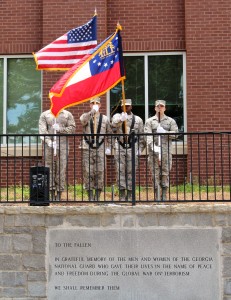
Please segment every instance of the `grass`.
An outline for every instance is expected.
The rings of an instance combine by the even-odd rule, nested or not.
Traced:
[[[186,185],[171,186],[168,192],[168,197],[172,201],[194,201],[198,200],[203,201],[213,201],[215,200],[220,201],[224,200],[227,201],[231,200],[231,191],[230,186],[200,186],[197,184],[184,184]],[[0,202],[4,203],[9,202],[14,203],[21,202],[25,201],[26,204],[30,199],[30,190],[29,186],[25,185],[26,186],[11,186],[7,188],[0,188]],[[78,202],[87,201],[87,194],[82,185],[79,184],[75,185],[69,185],[63,193],[62,199],[66,201],[73,201]],[[136,187],[136,201],[152,202],[154,199],[154,193],[152,187]],[[119,195],[119,191],[116,185],[114,185],[105,187],[105,191],[102,192],[101,197],[101,201],[118,201]]]
[[[230,186],[201,186],[197,184],[184,184],[186,185],[181,185],[170,187],[170,190],[171,200],[183,200],[192,201],[196,200],[209,201],[220,201],[224,200],[227,201],[231,200],[231,190]]]
[[[220,192],[222,191],[222,187],[220,186],[200,186],[197,184],[184,184],[186,185],[181,185],[170,187],[170,190],[174,193],[178,192],[176,191],[183,193],[183,192],[190,193],[193,191],[194,192],[201,192],[205,193],[210,192],[208,193],[215,192]],[[223,190],[226,192],[230,192],[230,186],[223,186]]]

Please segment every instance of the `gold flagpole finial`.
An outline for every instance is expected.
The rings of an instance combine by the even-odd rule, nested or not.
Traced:
[[[94,15],[97,15],[97,10],[95,6],[95,10]]]
[[[118,20],[117,24],[117,28],[115,29],[119,30],[122,30],[122,26],[120,24]]]

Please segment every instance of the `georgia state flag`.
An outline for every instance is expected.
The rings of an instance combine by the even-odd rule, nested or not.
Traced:
[[[51,111],[56,117],[61,110],[67,107],[82,103],[94,97],[102,95],[123,79],[125,79],[122,52],[122,43],[120,33],[120,29],[117,29],[115,33],[110,36],[95,48],[61,77],[59,81],[51,88],[49,95],[51,102]]]

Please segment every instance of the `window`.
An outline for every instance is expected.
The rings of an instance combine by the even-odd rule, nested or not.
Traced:
[[[176,121],[181,132],[185,130],[185,117],[186,101],[185,97],[186,93],[185,74],[185,53],[160,53],[128,54],[124,54],[124,60],[126,73],[125,88],[125,98],[131,98],[133,102],[133,113],[140,116],[144,122],[148,118],[154,115],[154,104],[156,99],[162,99],[167,101],[167,107],[166,114],[176,120]],[[121,111],[120,102],[122,98],[122,89],[121,84],[119,84],[110,91],[110,111],[111,117],[115,113]]]
[[[0,102],[2,114],[0,120],[0,126],[1,134],[38,134],[38,122],[41,111],[41,101],[42,97],[41,90],[41,72],[36,70],[36,66],[33,57],[14,57],[0,57]]]
[[[4,112],[3,107],[3,60],[4,59],[0,58],[0,109],[1,107],[0,111],[2,111],[2,115],[0,117],[0,134],[4,133],[3,132],[3,110]]]

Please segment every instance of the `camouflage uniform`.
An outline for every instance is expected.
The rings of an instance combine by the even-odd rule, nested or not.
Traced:
[[[127,190],[129,195],[131,194],[132,188],[132,150],[130,144],[124,144],[124,136],[121,136],[116,139],[115,144],[115,157],[117,173],[117,184],[120,190]],[[144,132],[144,128],[142,119],[138,116],[135,116],[132,112],[127,115],[126,125],[127,129],[127,134],[129,134],[131,128],[133,122],[135,127],[133,127],[135,134],[141,134]],[[118,113],[113,116],[112,123],[113,133],[119,134],[123,134],[125,130],[123,130],[123,124],[124,124],[121,120],[121,114]],[[137,169],[138,161],[138,148],[141,153],[145,147],[145,140],[143,135],[136,137],[135,150],[135,166]],[[134,117],[134,122],[133,120]]]
[[[159,139],[159,135],[155,135],[154,141],[151,135],[147,136],[147,143],[149,154],[148,160],[151,171],[155,189],[160,185],[160,186],[165,188],[169,187],[169,173],[171,169],[172,165],[172,139],[177,137],[174,135],[160,135],[161,155],[161,167],[159,164],[159,153],[153,152],[154,144],[159,147],[158,143]],[[178,132],[178,127],[174,119],[169,117],[164,114],[160,122],[160,126],[164,128],[167,133],[176,133]],[[157,128],[159,124],[158,115],[156,115],[146,120],[144,131],[146,133],[156,133]]]
[[[49,109],[41,114],[39,121],[39,133],[45,135],[40,139],[44,140],[44,136],[45,137],[44,146],[44,154],[45,166],[50,167],[50,190],[55,190],[60,192],[64,191],[65,185],[66,166],[67,162],[68,150],[68,140],[66,136],[60,137],[52,136],[45,136],[50,134],[54,134],[55,132],[52,126],[55,124],[55,118]],[[56,119],[56,123],[60,125],[60,129],[56,134],[73,134],[75,131],[75,122],[73,116],[70,112],[64,110],[61,111]],[[54,148],[47,145],[55,140],[56,138],[56,145],[57,153],[54,157]]]
[[[105,148],[104,141],[106,137],[100,136],[95,139],[90,136],[84,136],[81,147],[83,150],[83,170],[84,188],[89,192],[93,192],[93,188],[100,193],[103,187],[104,183],[105,156]],[[100,114],[98,111],[95,116],[96,116],[96,133],[103,134],[111,134],[111,129],[110,124],[107,116]],[[81,123],[83,126],[83,134],[90,134],[94,133],[94,113],[90,112],[82,114],[80,118]],[[111,148],[110,137],[107,140],[107,146]],[[101,117],[101,127],[99,121]]]

